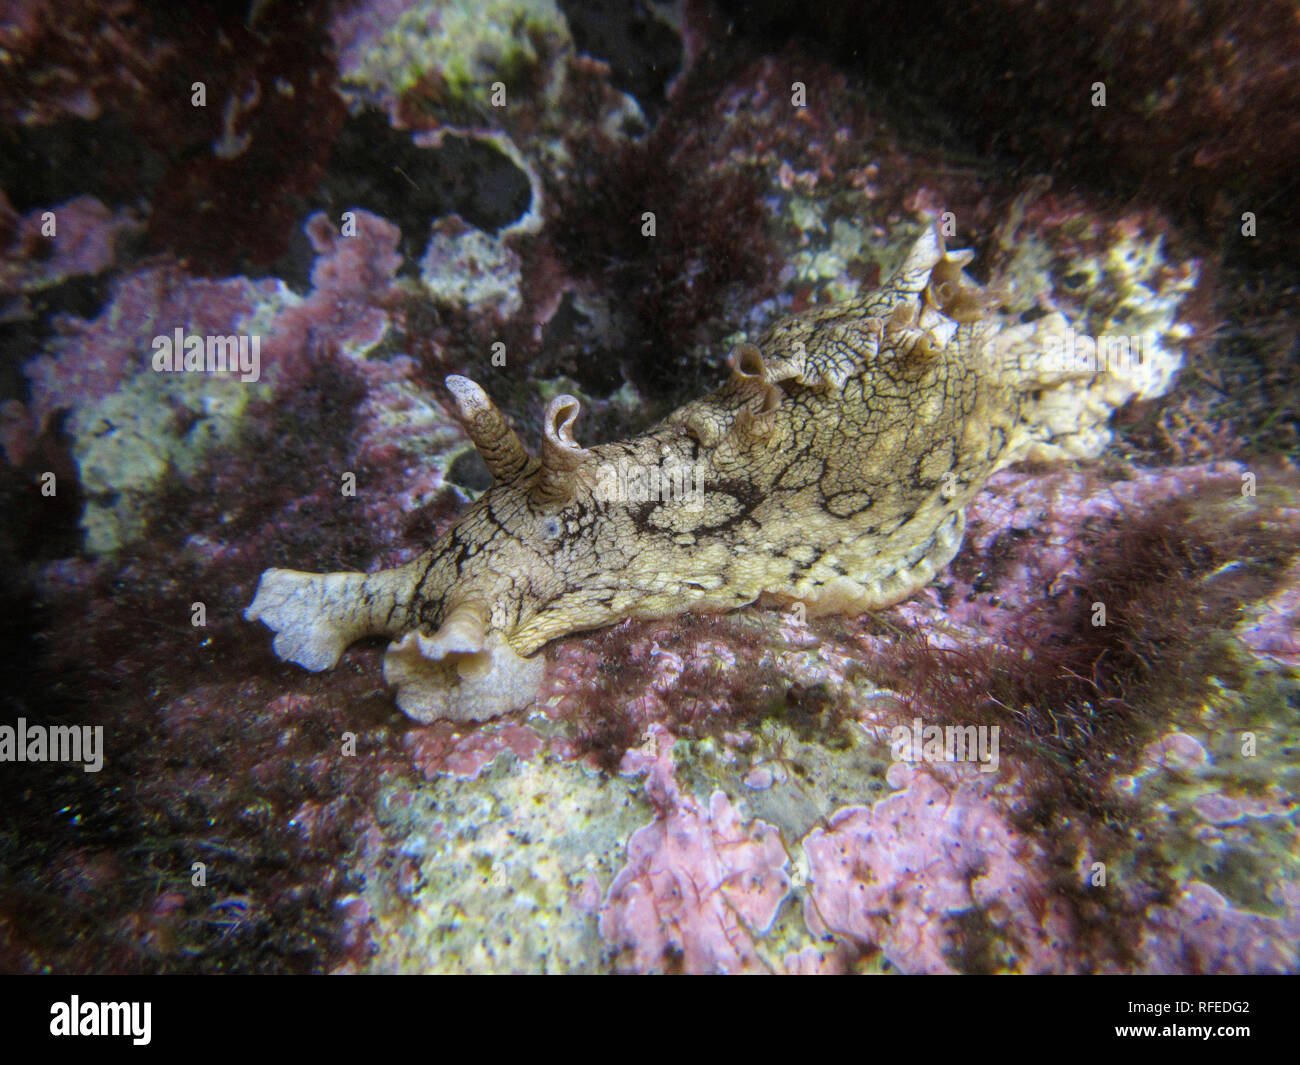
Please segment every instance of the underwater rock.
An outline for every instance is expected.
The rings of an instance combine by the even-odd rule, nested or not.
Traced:
[[[377,100],[387,106],[395,122],[398,118],[397,101],[417,87],[431,94],[439,106],[471,113],[486,106],[494,82],[515,90],[547,58],[546,51],[561,51],[570,41],[567,24],[552,0],[492,0],[471,5],[460,0],[355,0],[338,6],[329,27],[338,55],[341,89],[368,101]]]
[[[628,864],[615,877],[600,915],[600,934],[622,952],[624,966],[640,973],[679,966],[689,973],[729,973],[762,971],[763,965],[749,936],[766,934],[789,888],[788,859],[778,831],[760,821],[743,822],[737,809],[721,790],[712,792],[706,805],[683,793],[672,778],[670,734],[656,727],[649,738],[657,753],[649,759],[632,751],[625,762],[624,772],[648,771],[647,789],[663,812],[627,841]]]
[[[723,0],[744,32],[782,46],[793,35],[858,67],[898,67],[904,83],[937,103],[979,151],[1015,151],[1043,166],[1103,181],[1129,180],[1175,209],[1191,205],[1203,219],[1235,225],[1239,210],[1262,209],[1286,182],[1300,151],[1300,86],[1291,67],[1300,42],[1294,7],[1288,0],[1270,0],[1250,5],[1168,5],[1159,0],[1142,0],[1122,7],[1047,6],[1022,0],[998,0],[975,9],[956,1],[902,9],[893,3],[837,0],[806,10],[780,2]],[[929,46],[934,39],[961,39],[961,54],[942,54]]]
[[[42,289],[74,277],[100,274],[114,264],[115,244],[120,235],[138,232],[141,227],[130,211],[113,211],[94,197],[80,196],[64,203],[33,211],[14,221],[12,239],[8,247],[3,247],[3,229],[0,229],[0,297]],[[0,226],[4,220],[8,203],[0,189]]]
[[[323,343],[345,358],[360,355],[379,342],[392,320],[381,304],[389,297],[400,258],[396,253],[397,228],[364,212],[357,212],[354,237],[341,238],[320,214],[308,219],[307,232],[317,253],[309,295],[300,298],[279,281],[238,278],[216,281],[192,277],[174,265],[141,269],[118,280],[106,308],[93,320],[63,318],[47,353],[23,367],[32,384],[32,399],[26,410],[14,402],[5,409],[6,456],[13,465],[22,464],[31,438],[45,430],[57,410],[71,413],[66,422],[87,503],[82,523],[92,555],[113,552],[145,535],[148,502],[171,474],[189,475],[237,436],[248,402],[269,397],[274,389],[291,389],[309,370]],[[187,337],[206,338],[209,353],[213,337],[247,339],[257,362],[229,372],[158,372],[156,336],[170,337],[175,329]]]
[[[1023,972],[1069,971],[1072,933],[1068,916],[1061,909],[1036,910],[1034,900],[1045,895],[1045,879],[1031,839],[1013,830],[988,796],[977,775],[944,785],[927,773],[899,765],[890,780],[899,789],[870,808],[849,806],[833,814],[826,829],[817,828],[802,842],[810,864],[811,889],[806,902],[806,919],[815,935],[836,934],[858,944],[876,946],[903,973],[954,973],[953,956],[959,952],[961,920],[973,913],[981,915],[983,937],[1002,946],[993,964]]]

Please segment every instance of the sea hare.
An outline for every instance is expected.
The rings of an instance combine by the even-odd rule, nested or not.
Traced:
[[[273,628],[276,655],[316,672],[334,666],[347,645],[370,633],[395,637],[384,657],[384,673],[402,710],[417,720],[479,720],[529,705],[545,667],[538,649],[554,638],[628,618],[657,618],[688,610],[729,610],[758,600],[803,605],[808,613],[863,612],[902,600],[927,583],[958,551],[964,531],[964,507],[994,471],[1023,458],[1093,457],[1106,445],[1109,413],[1142,387],[1122,366],[1105,371],[1066,365],[1054,354],[1068,325],[1058,313],[1029,324],[1004,325],[981,288],[963,272],[973,253],[946,251],[939,232],[930,227],[881,289],[852,301],[787,318],[730,354],[730,380],[634,439],[585,448],[572,435],[580,404],[568,394],[554,397],[545,411],[540,457],[532,457],[486,393],[464,376],[446,378],[459,416],[496,482],[427,552],[406,565],[370,574],[267,570],[245,615]]]

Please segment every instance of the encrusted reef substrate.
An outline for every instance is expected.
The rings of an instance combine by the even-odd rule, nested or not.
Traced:
[[[972,557],[923,596],[873,622],[811,626],[780,612],[621,625],[595,641],[561,640],[548,664],[549,692],[540,709],[471,728],[442,723],[406,733],[426,782],[394,782],[379,810],[384,849],[368,842],[359,863],[377,951],[365,968],[391,970],[721,972],[1283,972],[1293,970],[1300,911],[1296,860],[1295,675],[1294,578],[1263,564],[1255,586],[1246,560],[1224,572],[1208,553],[1215,534],[1185,557],[1194,584],[1236,573],[1260,599],[1187,634],[1196,644],[1222,637],[1232,648],[1202,689],[1163,689],[1158,678],[1124,674],[1136,714],[1108,713],[1110,682],[1102,670],[1091,724],[1100,769],[1079,778],[1058,770],[1059,753],[1036,749],[1034,728],[1055,719],[1064,734],[1083,722],[1053,680],[1023,682],[1041,704],[978,716],[925,701],[932,688],[886,689],[877,683],[892,652],[945,647],[952,668],[987,644],[1008,652],[978,663],[988,695],[1004,693],[992,671],[1014,670],[1021,624],[1047,569],[1058,582],[1035,624],[1067,627],[1082,607],[1074,590],[1123,579],[1109,570],[1108,543],[1133,553],[1148,535],[1141,513],[1196,495],[1205,515],[1223,523],[1227,506],[1245,515],[1262,555],[1287,556],[1266,530],[1293,538],[1300,516],[1294,475],[1282,473],[1265,503],[1242,500],[1242,467],[1230,465],[1151,472],[1108,482],[1093,475],[1001,473],[972,513]],[[1000,745],[965,763],[899,760],[895,729],[1002,722]],[[1152,551],[1198,543],[1196,524],[1175,530]],[[1113,655],[1123,654],[1125,620],[1114,618]],[[615,675],[598,666],[614,656],[626,665]],[[1205,606],[1188,597],[1181,608],[1200,616]],[[395,868],[376,859],[395,851],[404,857]]]
[[[29,715],[73,713],[106,724],[110,754],[100,775],[34,767],[14,785],[47,801],[6,803],[6,907],[0,907],[0,967],[24,971],[1276,972],[1297,969],[1296,711],[1300,599],[1294,470],[1249,453],[1250,442],[1279,439],[1284,417],[1215,421],[1187,383],[1214,380],[1221,262],[1155,208],[1102,206],[1082,185],[1026,180],[918,143],[830,62],[798,52],[720,55],[721,29],[692,5],[663,24],[682,46],[654,82],[583,54],[561,5],[502,2],[484,19],[452,18],[453,46],[430,32],[440,2],[263,8],[257,33],[234,25],[209,60],[232,87],[191,125],[149,77],[145,23],[107,39],[91,5],[30,3],[0,35],[19,65],[48,73],[26,105],[0,92],[0,113],[19,154],[112,144],[84,189],[61,180],[44,200],[13,166],[0,196],[0,326],[12,377],[0,415],[2,554],[13,581],[9,660],[38,664],[11,692]],[[411,561],[491,483],[440,384],[450,373],[477,379],[536,451],[541,409],[565,392],[582,401],[584,441],[622,440],[724,380],[724,357],[780,318],[869,293],[947,210],[1008,322],[1063,314],[1078,337],[1141,336],[1168,397],[1123,410],[1097,463],[1003,470],[968,505],[965,545],[951,567],[899,607],[857,618],[802,618],[786,603],[636,622],[560,637],[538,652],[542,681],[535,704],[479,724],[412,723],[382,684],[382,647],[360,642],[326,675],[278,662],[266,632],[241,617],[268,566],[374,571]],[[150,341],[175,330],[262,337],[260,380],[153,373]],[[893,729],[941,727],[1000,729],[996,768],[896,759]],[[1248,339],[1276,361],[1289,351],[1284,313],[1266,287],[1254,298],[1281,326]],[[309,25],[285,86],[268,76],[301,18]],[[274,156],[290,168],[264,197],[248,197],[248,178]],[[478,108],[474,85],[498,79],[513,106]],[[188,69],[196,44],[177,40],[167,70]],[[805,84],[808,104],[791,118],[792,82]],[[642,211],[657,212],[657,238],[641,236]],[[190,884],[193,861],[208,864],[208,887]],[[42,235],[47,208],[59,218],[59,238]],[[1250,396],[1280,396],[1277,373]],[[407,174],[364,170],[372,156]],[[305,132],[287,156],[284,129]]]

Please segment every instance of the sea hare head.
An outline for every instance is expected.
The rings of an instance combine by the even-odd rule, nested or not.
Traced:
[[[515,654],[499,632],[486,632],[482,616],[471,608],[461,608],[451,614],[432,638],[414,630],[390,644],[384,659],[384,679],[396,688],[399,707],[411,717],[424,723],[440,719],[483,720],[526,704],[532,699],[541,680],[544,666],[541,658],[525,659]]]

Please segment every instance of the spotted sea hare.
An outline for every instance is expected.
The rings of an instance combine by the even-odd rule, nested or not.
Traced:
[[[786,318],[730,355],[730,380],[633,439],[585,448],[572,435],[580,404],[570,395],[555,396],[544,415],[541,457],[532,457],[487,395],[467,377],[446,379],[464,425],[496,482],[427,552],[406,565],[370,574],[266,570],[245,616],[273,628],[275,653],[313,671],[331,668],[349,644],[370,633],[392,636],[383,668],[402,710],[415,719],[479,720],[530,704],[543,674],[542,646],[554,638],[621,620],[742,607],[761,598],[776,604],[801,603],[808,614],[867,611],[902,600],[928,582],[959,550],[966,506],[993,472],[1018,460],[1096,456],[1110,439],[1105,423],[1117,405],[1167,385],[1168,371],[1128,359],[1104,368],[1061,359],[1067,321],[1052,313],[1030,324],[1003,322],[986,293],[963,272],[973,254],[947,251],[937,227],[926,228],[884,286],[855,300]]]

